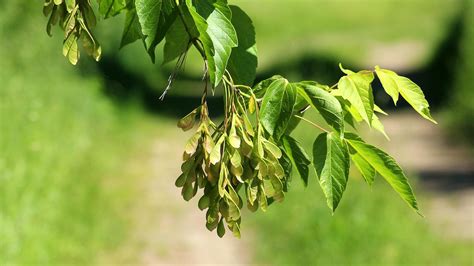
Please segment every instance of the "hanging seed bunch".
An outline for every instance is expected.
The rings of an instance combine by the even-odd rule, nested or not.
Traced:
[[[45,0],[43,11],[44,15],[49,17],[47,25],[47,33],[52,37],[52,27],[58,23],[64,31],[63,54],[74,65],[76,65],[80,58],[80,52],[78,42],[81,41],[83,47],[87,54],[91,56],[97,61],[101,58],[101,47],[92,33],[91,29],[96,26],[96,18],[89,0]]]
[[[178,126],[184,130],[191,130],[197,122],[197,130],[187,142],[183,156],[182,173],[176,181],[176,186],[182,187],[182,197],[189,202],[202,188],[203,194],[199,200],[198,206],[202,210],[206,210],[206,227],[210,230],[217,229],[217,233],[221,238],[225,232],[225,223],[234,236],[240,236],[241,210],[245,204],[252,213],[259,208],[266,210],[268,205],[275,201],[282,201],[286,190],[289,176],[283,165],[292,167],[288,160],[284,155],[281,149],[266,132],[253,114],[258,107],[256,95],[251,92],[247,94],[237,89],[232,83],[228,83],[225,87],[228,99],[224,121],[217,127],[208,116],[207,103],[203,104],[179,121]],[[251,119],[258,121],[252,125]]]

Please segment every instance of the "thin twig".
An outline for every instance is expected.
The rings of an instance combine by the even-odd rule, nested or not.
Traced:
[[[169,90],[170,90],[173,83],[177,75],[183,67],[185,62],[188,49],[186,52],[182,53],[178,59],[175,68],[169,77],[167,85],[164,91],[159,98],[162,102],[164,99],[164,98]],[[189,49],[189,44],[188,47]]]

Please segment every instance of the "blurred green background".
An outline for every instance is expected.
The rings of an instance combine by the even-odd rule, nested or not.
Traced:
[[[408,76],[421,85],[432,105],[439,126],[430,125],[402,104],[396,112],[385,95],[375,88],[377,102],[390,113],[383,121],[391,138],[390,143],[367,129],[362,129],[363,135],[387,149],[407,169],[420,201],[424,219],[414,214],[380,178],[371,189],[354,172],[340,207],[334,216],[330,214],[314,175],[306,189],[296,177],[284,203],[272,206],[267,213],[245,214],[241,241],[226,236],[222,241],[204,228],[204,213],[197,211],[197,201],[184,202],[173,184],[179,172],[180,157],[187,135],[175,127],[176,120],[199,102],[201,64],[196,54],[191,53],[185,71],[163,102],[158,100],[173,66],[152,65],[139,42],[118,51],[123,16],[104,21],[96,30],[105,53],[99,64],[84,56],[77,67],[71,66],[61,54],[61,32],[55,29],[53,39],[45,34],[46,19],[41,15],[41,2],[11,1],[0,10],[0,264],[78,265],[131,264],[135,265],[211,263],[234,263],[345,265],[385,264],[392,265],[474,265],[474,213],[473,150],[474,90],[470,79],[474,71],[474,3],[470,0],[258,0],[231,0],[249,13],[256,25],[259,56],[258,80],[279,73],[293,80],[312,79],[333,84],[340,75],[337,63],[356,70],[380,65]],[[294,134],[309,148],[319,132],[303,124]],[[211,98],[211,112],[218,117],[222,104],[220,96]]]

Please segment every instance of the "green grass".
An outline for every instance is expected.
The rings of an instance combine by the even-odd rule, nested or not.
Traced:
[[[249,225],[255,234],[254,260],[258,263],[277,265],[290,264],[307,265],[472,265],[472,241],[446,239],[431,227],[433,222],[419,216],[407,206],[379,175],[376,179],[375,185],[371,188],[356,174],[351,174],[347,189],[335,214],[331,214],[312,169],[309,187],[303,189],[302,182],[296,176],[291,189],[283,203],[274,205],[265,213],[260,212],[251,218]],[[295,133],[296,138],[301,140],[308,152],[318,133],[317,129],[302,123]],[[421,208],[421,212],[428,211],[430,199],[414,186]],[[411,184],[417,181],[411,176]]]
[[[106,185],[128,178],[124,173],[129,155],[138,147],[146,143],[146,132],[137,107],[117,106],[102,94],[102,80],[94,74],[81,75],[80,69],[71,66],[61,54],[61,37],[58,31],[53,39],[48,38],[44,30],[45,19],[41,16],[41,4],[11,2],[0,11],[0,40],[0,179],[0,262],[10,264],[89,264],[93,262],[97,253],[109,246],[118,243],[126,231],[126,226],[118,214],[127,192],[123,187]]]

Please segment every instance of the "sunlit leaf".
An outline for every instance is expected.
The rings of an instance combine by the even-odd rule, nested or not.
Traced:
[[[418,206],[412,189],[403,171],[393,158],[381,150],[369,144],[367,144],[359,140],[349,139],[347,141],[351,147],[355,149],[360,156],[364,159],[384,178],[409,206],[418,211]]]
[[[358,154],[356,150],[349,145],[349,150],[352,161],[361,174],[362,176],[369,185],[372,185],[374,181],[376,173],[375,169],[359,154]],[[363,142],[363,140],[357,135],[353,133],[346,133],[346,138],[349,138]]]
[[[383,69],[382,70],[379,66],[375,66],[375,71],[384,89],[387,93],[392,98],[395,105],[397,104],[398,99],[399,95],[399,91],[398,86],[396,80],[398,75],[394,72],[389,70]]]
[[[360,115],[369,125],[371,124],[374,106],[374,101],[372,91],[371,83],[373,80],[373,73],[359,72],[358,73],[354,73],[344,76],[339,80],[338,87],[342,97],[351,103],[351,104]]]
[[[434,123],[437,123],[431,116],[429,108],[429,104],[425,98],[424,94],[420,87],[408,78],[398,75],[394,72],[389,70],[382,69],[376,65],[376,72],[384,88],[387,92],[393,99],[395,103],[398,98],[398,93],[423,117],[428,120]]]

